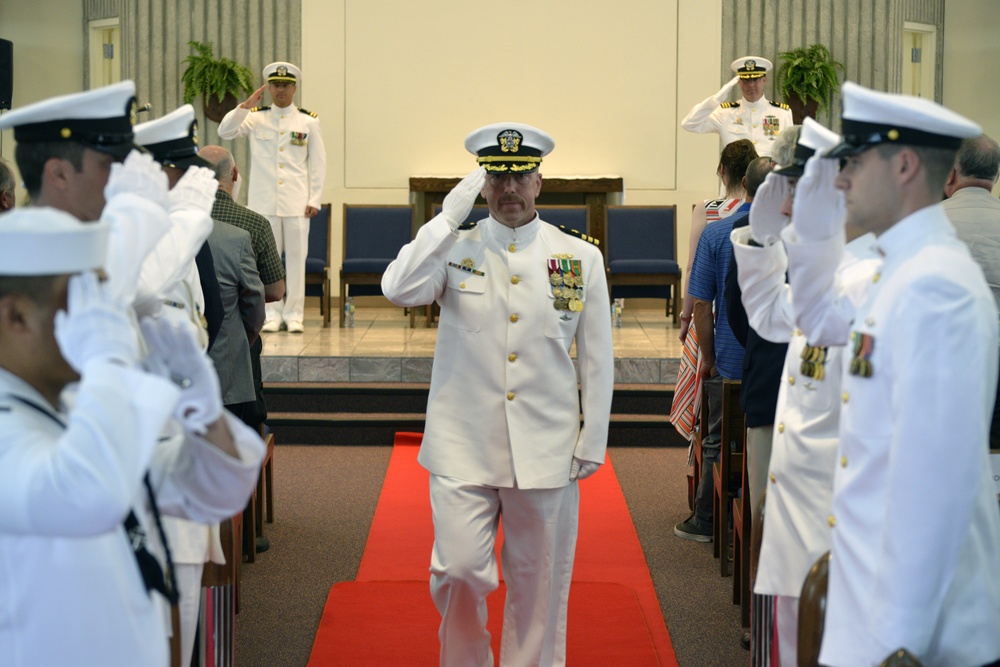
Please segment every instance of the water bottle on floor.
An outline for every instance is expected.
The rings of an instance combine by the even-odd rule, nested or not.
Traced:
[[[614,328],[622,328],[622,321],[623,299],[619,298],[615,298],[612,304],[612,324]]]
[[[353,301],[353,297],[347,297],[344,304],[345,318],[345,327],[349,328],[353,328],[355,324],[355,306]]]

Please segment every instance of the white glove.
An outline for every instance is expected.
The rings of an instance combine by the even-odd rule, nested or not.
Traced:
[[[113,163],[104,191],[106,202],[118,195],[126,193],[136,194],[149,200],[166,209],[168,205],[168,180],[160,165],[148,154],[133,149],[122,163]]]
[[[477,197],[480,193],[485,182],[486,172],[485,167],[479,167],[462,179],[449,193],[443,201],[441,214],[447,221],[454,232],[464,222],[471,212]]]
[[[736,87],[740,79],[739,75],[735,76],[722,87],[716,95],[716,98],[723,99],[728,96],[731,90]]]
[[[570,481],[575,481],[582,480],[592,475],[597,471],[601,464],[580,459],[574,456],[571,466],[570,476],[569,477]]]
[[[70,277],[68,285],[67,309],[56,312],[54,323],[54,334],[63,357],[73,369],[82,374],[90,363],[102,361],[116,361],[128,366],[134,365],[139,357],[139,346],[137,338],[128,318],[125,304],[116,300],[110,283],[100,283],[95,272],[88,272]]]
[[[835,187],[835,181],[839,172],[838,160],[813,156],[807,162],[804,173],[796,185],[792,213],[792,223],[799,239],[806,242],[824,241],[842,233],[846,218],[846,210],[842,192]]]
[[[752,238],[758,243],[764,246],[769,246],[779,240],[781,231],[789,224],[789,217],[781,212],[785,199],[790,194],[789,178],[772,172],[768,174],[753,199],[749,214],[749,223]]]
[[[195,210],[210,214],[214,204],[218,182],[213,171],[203,167],[189,167],[185,173],[169,192],[169,212],[173,213],[178,210]]]
[[[221,417],[223,406],[220,386],[217,374],[209,357],[198,345],[192,326],[175,326],[166,317],[156,318],[144,318],[140,324],[149,349],[146,364],[149,371],[173,382],[182,389],[181,395],[174,414],[187,430],[203,435],[207,432],[207,428]]]

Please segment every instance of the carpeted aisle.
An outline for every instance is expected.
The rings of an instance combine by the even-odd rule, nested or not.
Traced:
[[[438,652],[437,629],[440,619],[429,596],[428,569],[433,536],[426,472],[415,462],[421,435],[399,433],[396,440],[356,581],[339,583],[331,588],[308,663],[312,667],[351,665],[436,665]],[[581,517],[569,612],[567,662],[575,667],[593,665],[665,666],[677,664],[647,566],[623,496],[609,460],[595,476],[581,483]],[[489,629],[493,637],[494,655],[498,657],[504,590],[502,582],[499,590],[488,598]]]

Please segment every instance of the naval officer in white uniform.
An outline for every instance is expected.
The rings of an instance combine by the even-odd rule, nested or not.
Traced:
[[[788,260],[780,235],[790,221],[794,189],[809,156],[838,144],[841,137],[807,117],[803,123],[792,161],[774,171],[758,191],[750,216],[750,226],[734,230],[731,237],[745,309],[751,326],[766,340],[788,343],[776,409],[774,432],[767,477],[762,538],[754,588],[755,594],[775,596],[775,619],[780,666],[797,666],[798,602],[806,576],[815,561],[829,550],[831,529],[826,521],[830,511],[838,438],[843,346],[814,346],[795,325],[790,292],[786,280]],[[836,281],[839,297],[858,304],[881,260],[872,249],[874,235],[854,233],[837,270]]]
[[[842,142],[828,154],[844,161],[839,173],[837,160],[812,157],[796,187],[792,224],[785,235],[796,320],[813,344],[848,344],[842,384],[840,437],[830,517],[831,551],[824,631],[819,663],[833,667],[879,664],[895,651],[905,649],[925,665],[979,666],[1000,662],[1000,518],[986,444],[996,387],[998,326],[994,301],[982,273],[939,205],[960,141],[981,134],[979,125],[928,100],[873,91],[851,83],[843,84]],[[870,282],[863,302],[839,334],[827,337],[813,332],[815,322],[830,314],[831,286],[844,238],[844,205],[848,222],[875,234],[883,265]]]
[[[486,667],[494,664],[486,624],[486,596],[499,586],[494,547],[498,522],[502,514],[505,538],[501,554],[507,591],[500,665],[564,665],[568,599],[577,532],[578,481],[595,472],[604,461],[613,384],[613,356],[609,299],[602,254],[591,241],[543,222],[534,207],[541,188],[540,161],[555,145],[543,131],[521,123],[498,123],[472,132],[464,144],[483,166],[470,174],[445,198],[442,213],[424,225],[384,274],[381,289],[394,304],[412,307],[438,301],[441,313],[420,463],[429,470],[435,541],[431,561],[431,593],[441,616],[441,665]],[[491,214],[477,223],[463,224],[481,190]],[[575,340],[580,381],[569,350]]]
[[[697,133],[719,133],[721,148],[739,139],[751,140],[759,156],[770,156],[774,143],[781,131],[793,125],[792,113],[787,104],[767,100],[764,93],[768,73],[773,67],[769,60],[755,56],[746,56],[734,60],[730,68],[737,74],[716,93],[693,107],[681,123],[682,129]],[[726,101],[730,93],[738,84],[743,98],[735,102]]]
[[[266,217],[270,223],[279,254],[284,253],[286,268],[286,300],[265,304],[266,318],[262,331],[273,332],[285,327],[289,333],[302,333],[305,296],[305,262],[308,249],[309,219],[319,212],[326,172],[326,158],[319,120],[314,112],[296,107],[293,100],[301,74],[300,68],[286,62],[274,62],[265,67],[263,73],[267,83],[224,117],[219,126],[218,135],[226,140],[249,135],[251,150],[251,169],[248,193],[248,207]],[[265,87],[271,97],[272,106],[260,106]]]

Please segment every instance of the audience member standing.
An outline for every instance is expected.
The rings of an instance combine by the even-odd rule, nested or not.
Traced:
[[[299,68],[287,62],[274,62],[265,67],[263,73],[267,83],[224,117],[218,128],[219,136],[227,140],[250,135],[251,167],[248,197],[248,207],[268,217],[279,254],[284,253],[287,270],[287,293],[284,303],[275,300],[266,306],[267,316],[263,331],[274,332],[283,327],[290,333],[302,333],[305,296],[305,262],[308,249],[309,221],[319,210],[326,173],[326,158],[319,121],[315,113],[295,106],[293,99],[301,74]],[[272,106],[260,106],[265,87],[270,94]]]
[[[945,193],[948,198],[942,205],[961,240],[966,243],[974,260],[981,266],[1000,312],[1000,201],[990,193],[996,185],[1000,171],[1000,148],[996,141],[984,134],[977,138],[963,140],[954,166],[945,185]],[[990,429],[990,449],[1000,449],[1000,384],[996,398]]]

